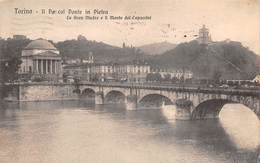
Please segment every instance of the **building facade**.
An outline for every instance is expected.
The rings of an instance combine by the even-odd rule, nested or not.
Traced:
[[[38,78],[36,77],[41,78],[45,80],[57,80],[61,77],[62,71],[62,62],[61,57],[58,50],[54,47],[54,45],[46,40],[42,39],[38,39],[31,42],[22,50],[22,54],[21,57],[22,63],[19,70],[19,73],[22,78],[31,78],[29,79]]]
[[[150,65],[149,65],[146,63],[131,63],[121,64],[115,63],[117,64],[100,64],[95,66],[96,73],[102,81],[109,80],[121,81],[136,82],[142,82],[146,81],[146,77],[150,72]]]
[[[65,78],[74,79],[78,79],[82,81],[92,81],[94,78],[94,66],[91,64],[72,64],[68,65],[65,65],[63,68],[63,77]]]
[[[136,63],[132,64],[126,65],[126,69],[128,78],[128,81],[135,82],[144,82],[146,81],[147,73],[148,75],[151,71],[150,65],[146,63]]]
[[[146,63],[128,63],[124,64],[120,63],[96,63],[92,62],[82,63],[78,64],[68,64],[63,67],[64,73],[67,76],[72,76],[79,79],[83,81],[121,81],[138,82],[142,82],[146,81],[146,77],[150,72],[150,66]]]
[[[88,57],[82,58],[75,58],[71,59],[73,58],[64,57],[64,63],[65,65],[78,64],[84,64],[88,63],[92,64],[94,63],[94,59],[93,54],[92,52],[88,52],[90,53],[86,56]]]

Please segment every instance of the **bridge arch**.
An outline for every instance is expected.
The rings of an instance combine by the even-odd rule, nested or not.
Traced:
[[[209,118],[213,118],[218,117],[219,113],[225,104],[231,103],[235,103],[233,102],[228,100],[222,99],[209,99],[211,100],[206,100],[200,103],[196,106],[194,106],[194,108],[191,113],[192,119],[198,119]]]
[[[171,105],[173,104],[172,100],[168,97],[164,95],[160,94],[148,94],[144,96],[139,100],[139,105],[142,106],[146,106],[144,107],[150,106],[154,106],[158,107],[162,106],[162,105],[164,101],[165,105]]]
[[[104,98],[105,103],[125,103],[126,99],[126,95],[122,92],[117,90],[113,90],[109,91],[106,95],[105,93]]]
[[[95,90],[90,88],[85,88],[84,90],[83,88],[81,95],[84,96],[94,98],[95,96]]]
[[[77,88],[73,90],[73,93],[77,94],[81,94],[81,90],[78,88]]]
[[[257,115],[257,109],[259,104],[254,97],[233,97],[225,99],[221,98],[211,99],[207,99],[202,101],[196,105],[194,105],[192,111],[191,109],[191,113],[192,119],[199,119],[210,118],[214,118],[218,117],[219,114],[224,105],[229,104],[235,103],[237,104],[241,104],[245,106],[251,110]]]

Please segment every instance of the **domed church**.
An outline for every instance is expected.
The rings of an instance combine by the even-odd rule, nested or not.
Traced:
[[[26,76],[30,76],[31,78],[36,76],[41,77],[47,79],[51,79],[51,80],[59,78],[62,72],[62,67],[61,63],[62,63],[61,57],[58,50],[55,48],[53,44],[48,41],[44,39],[38,39],[31,42],[22,50],[22,54],[21,57],[22,63],[19,72],[19,74]]]

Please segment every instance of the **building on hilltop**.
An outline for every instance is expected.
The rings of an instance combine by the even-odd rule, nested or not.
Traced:
[[[22,54],[21,57],[22,63],[19,70],[20,77],[34,79],[32,78],[38,77],[42,78],[46,80],[58,80],[59,77],[61,77],[62,71],[62,61],[59,52],[53,44],[48,41],[44,39],[38,39],[31,42],[22,50]]]
[[[24,35],[13,35],[13,39],[18,40],[23,40],[28,38]]]
[[[207,26],[203,25],[204,26],[200,29],[199,30],[199,37],[197,39],[198,42],[203,45],[207,45],[212,42],[211,37],[209,33],[209,29],[205,27]]]

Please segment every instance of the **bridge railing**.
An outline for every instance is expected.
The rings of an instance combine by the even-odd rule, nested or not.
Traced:
[[[84,82],[80,84],[87,85],[100,86],[119,87],[124,87],[148,89],[170,89],[180,91],[185,91],[204,92],[214,92],[221,93],[225,92],[229,94],[237,94],[241,93],[243,94],[247,93],[249,94],[260,95],[260,90],[259,88],[253,89],[245,89],[247,88],[241,89],[235,88],[229,87],[231,88],[225,88],[215,87],[211,88],[205,85],[198,85],[187,84],[183,85],[177,84],[173,84],[153,83],[131,83],[123,82],[125,83],[115,82],[94,82],[96,83],[90,82]]]

